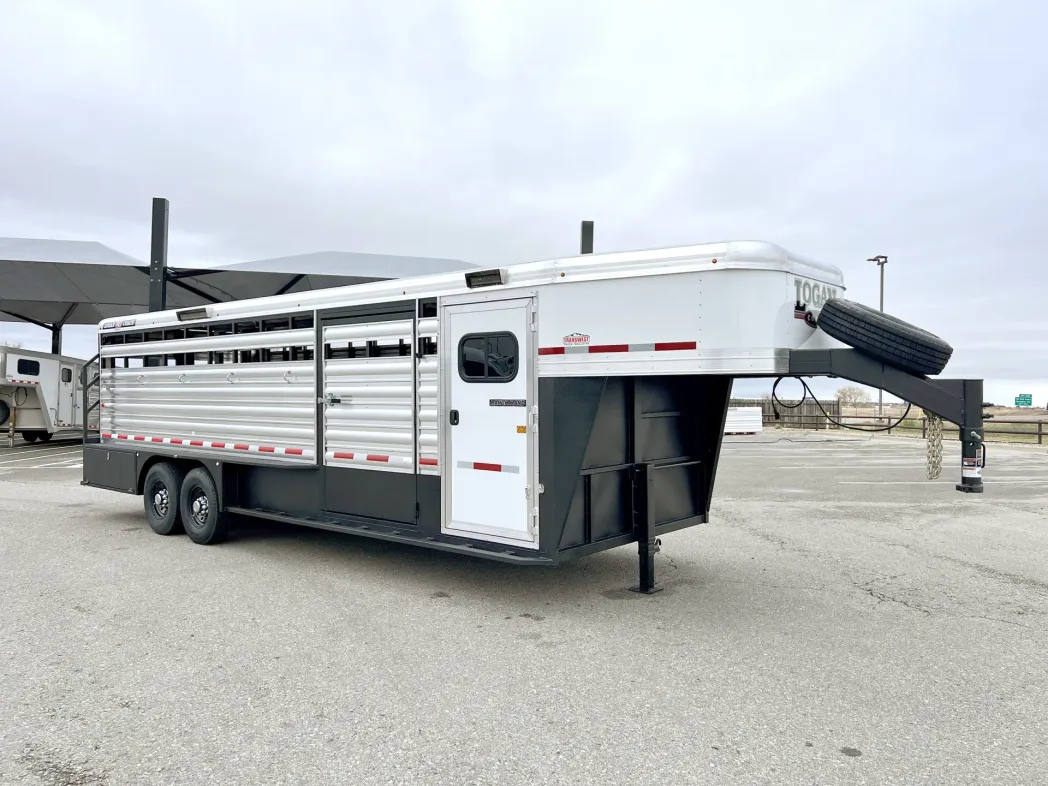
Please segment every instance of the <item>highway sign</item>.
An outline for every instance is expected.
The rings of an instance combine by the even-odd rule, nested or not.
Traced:
[[[1021,394],[1015,397],[1015,407],[1032,407],[1032,394]]]

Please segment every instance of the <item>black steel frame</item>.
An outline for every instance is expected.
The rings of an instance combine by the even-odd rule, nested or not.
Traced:
[[[799,377],[814,376],[838,377],[883,390],[933,413],[958,426],[962,450],[962,469],[981,467],[985,459],[983,397],[983,380],[965,379],[935,379],[914,375],[873,359],[853,349],[837,348],[821,350],[794,350],[789,353],[789,376]],[[956,486],[957,490],[966,493],[983,493],[982,477],[967,476],[962,473],[961,483]]]

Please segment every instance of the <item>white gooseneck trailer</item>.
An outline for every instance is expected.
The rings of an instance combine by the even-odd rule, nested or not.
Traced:
[[[759,242],[733,242],[640,252],[593,254],[497,269],[394,280],[117,319],[100,325],[100,432],[85,434],[84,484],[143,496],[150,525],[161,535],[183,530],[198,543],[220,540],[229,514],[278,520],[525,564],[545,565],[633,542],[640,543],[642,591],[654,589],[653,560],[660,535],[707,521],[733,377],[834,374],[901,391],[957,423],[970,398],[951,387],[925,391],[926,379],[859,354],[818,329],[819,309],[845,290],[840,270]]]
[[[56,436],[77,437],[82,433],[84,410],[82,385],[85,361],[75,358],[0,345],[0,432],[12,442],[15,434],[20,434],[28,442],[42,441],[46,442]],[[97,414],[92,413],[91,427],[97,429]],[[95,373],[97,369],[91,368],[88,373]]]

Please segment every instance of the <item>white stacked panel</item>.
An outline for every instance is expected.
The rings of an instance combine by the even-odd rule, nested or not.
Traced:
[[[217,447],[224,442],[251,447],[254,454],[261,445],[260,457],[276,461],[311,460],[315,446],[316,416],[315,393],[315,366],[313,361],[288,361],[208,364],[205,357],[190,365],[108,368],[101,371],[101,431],[112,439],[124,438],[163,443],[167,440],[182,440],[181,444],[205,442],[204,447]],[[313,346],[313,331],[305,329],[183,339],[103,346],[102,359],[156,355],[227,353],[244,350]]]
[[[729,434],[754,434],[761,433],[763,429],[763,413],[761,407],[728,407],[724,433]]]

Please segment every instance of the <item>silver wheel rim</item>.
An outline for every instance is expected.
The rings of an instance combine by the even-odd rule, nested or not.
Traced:
[[[168,515],[170,508],[170,494],[165,484],[159,482],[154,484],[152,492],[152,505],[155,515],[159,518],[163,519]]]
[[[194,523],[199,527],[203,527],[207,524],[209,513],[209,504],[206,495],[199,490],[195,490],[196,492],[191,504],[191,516]]]

